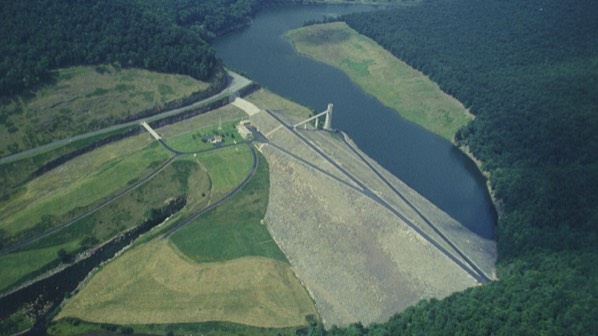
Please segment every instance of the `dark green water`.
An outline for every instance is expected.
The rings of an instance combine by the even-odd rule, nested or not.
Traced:
[[[276,93],[319,111],[325,109],[328,103],[334,103],[332,127],[345,131],[368,155],[421,194],[477,234],[486,238],[493,238],[496,221],[496,213],[485,187],[485,180],[473,162],[447,141],[402,118],[394,111],[387,108],[356,86],[340,71],[297,54],[283,35],[287,31],[302,26],[305,21],[357,11],[375,10],[373,6],[355,5],[316,5],[312,6],[286,7],[267,10],[260,13],[249,27],[233,32],[217,40],[214,45],[218,55],[228,66],[246,73],[254,80]]]

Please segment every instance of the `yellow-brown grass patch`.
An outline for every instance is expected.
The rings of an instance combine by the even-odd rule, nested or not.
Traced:
[[[316,314],[315,308],[308,294],[295,277],[288,264],[283,262],[261,257],[246,257],[224,262],[198,264],[187,259],[175,250],[169,242],[160,240],[147,243],[123,255],[97,273],[82,289],[79,293],[64,306],[57,318],[76,317],[90,322],[124,324],[190,323],[194,322],[225,321],[260,327],[284,327],[305,325],[305,315]]]

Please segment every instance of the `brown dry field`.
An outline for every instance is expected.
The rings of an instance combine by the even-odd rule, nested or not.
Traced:
[[[478,284],[471,276],[388,210],[364,195],[323,173],[312,168],[271,146],[265,145],[262,150],[270,165],[270,201],[265,220],[272,235],[289,260],[295,272],[310,292],[325,325],[344,325],[359,321],[365,324],[384,321],[394,314],[426,298],[440,298]],[[381,169],[404,194],[457,245],[485,271],[494,271],[495,243],[478,238],[432,204],[385,171]],[[416,214],[394,195],[354,154],[350,153],[343,143],[322,132],[303,132],[345,168],[349,170],[377,194],[423,229],[425,224],[416,218]],[[286,129],[277,127],[266,113],[260,112],[250,119],[265,133],[270,133],[270,141],[348,183],[353,184],[335,168],[298,140]],[[276,109],[276,104],[271,101],[270,109]]]
[[[305,325],[305,315],[316,314],[313,303],[308,294],[295,277],[288,264],[263,257],[246,257],[225,262],[197,264],[180,253],[166,239],[147,243],[124,254],[95,274],[76,296],[67,302],[56,319],[71,317],[100,323],[133,324],[188,323],[192,322],[225,321],[260,327],[288,327]]]

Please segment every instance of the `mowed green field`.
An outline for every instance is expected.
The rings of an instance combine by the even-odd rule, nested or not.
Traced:
[[[120,233],[140,224],[149,217],[150,210],[160,208],[170,200],[182,195],[188,195],[196,207],[205,206],[208,200],[211,185],[207,173],[196,162],[185,160],[178,160],[167,166],[149,181],[95,212],[75,222],[68,227],[43,238],[24,247],[25,251],[11,253],[0,256],[0,269],[8,271],[0,273],[0,291],[16,284],[21,283],[51,265],[56,266],[60,261],[57,253],[61,248],[67,253],[79,252],[112,238]],[[189,195],[189,190],[193,190],[194,195]],[[201,194],[207,195],[201,198]]]
[[[6,201],[0,203],[0,229],[4,231],[3,238],[4,245],[36,234],[40,234],[64,222],[100,202],[107,197],[121,189],[131,182],[147,174],[169,158],[171,154],[156,142],[149,144],[146,137],[137,137],[123,140],[78,157],[45,174],[27,183],[21,190]]]
[[[267,207],[269,188],[268,166],[261,154],[258,169],[247,185],[232,198],[181,229],[167,239],[156,238],[129,251],[101,269],[80,291],[77,295],[66,303],[56,319],[75,318],[90,322],[126,325],[192,323],[215,321],[224,321],[248,326],[276,328],[305,326],[307,315],[318,315],[307,292],[295,277],[286,259],[269,234],[262,220]],[[228,148],[197,155],[196,159],[209,171],[214,187],[227,192],[240,182],[248,172],[252,162],[249,149],[244,145],[237,148]]]
[[[5,104],[0,104],[0,157],[46,143],[109,126],[151,108],[163,106],[167,102],[190,96],[193,92],[199,92],[207,89],[209,85],[186,76],[157,73],[139,69],[117,69],[111,66],[85,67],[81,66],[57,70],[57,84],[43,87],[32,96],[21,97]]]
[[[252,164],[252,155],[248,146],[244,144],[220,149],[203,153],[197,155],[198,160],[201,164],[209,173],[212,184],[211,196],[214,201],[225,195],[230,190],[240,183],[250,171]]]
[[[365,91],[378,99],[385,105],[397,111],[403,117],[422,126],[432,132],[452,141],[457,130],[468,123],[473,117],[460,102],[445,93],[433,82],[427,77],[409,66],[385,50],[369,38],[359,34],[342,22],[309,26],[288,32],[286,37],[291,40],[298,51],[303,54],[338,68],[344,72],[358,85]]]
[[[215,136],[217,135],[222,137],[222,145],[232,144],[236,142],[241,142],[245,140],[237,133],[236,127],[239,123],[240,119],[222,122],[221,126],[219,124],[193,130],[167,139],[166,142],[169,146],[178,151],[187,152],[194,152],[215,147],[210,141],[204,141],[202,137],[209,136]]]
[[[223,262],[197,263],[186,258],[166,240],[155,240],[130,251],[108,265],[94,276],[75,297],[68,301],[56,318],[73,317],[97,323],[130,324],[183,323],[217,321],[228,321],[257,327],[284,327],[305,325],[305,315],[315,314],[315,309],[308,294],[295,277],[287,263],[265,257],[245,257]]]
[[[271,237],[266,227],[262,222],[268,204],[269,182],[267,162],[261,155],[256,173],[250,182],[234,198],[211,210],[197,220],[182,228],[174,234],[170,238],[179,251],[189,258],[199,263],[208,262],[224,261],[249,256],[260,256],[287,262],[286,258]]]

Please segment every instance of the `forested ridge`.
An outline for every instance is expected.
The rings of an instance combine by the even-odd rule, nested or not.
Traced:
[[[0,97],[8,97],[34,89],[41,84],[52,81],[52,69],[77,65],[117,64],[123,67],[133,67],[168,73],[176,73],[188,75],[200,80],[206,80],[222,66],[207,41],[217,34],[248,23],[252,15],[260,8],[279,3],[292,3],[296,0],[168,0],[162,1],[98,0],[94,1],[72,0],[55,1],[47,0],[30,0],[26,1],[0,1]]]
[[[589,0],[562,1],[558,0],[498,1],[453,0],[449,1],[428,1],[424,5],[382,12],[347,15],[344,20],[353,28],[375,40],[398,57],[430,76],[441,88],[462,101],[477,118],[455,135],[456,143],[467,148],[483,162],[483,169],[489,172],[491,185],[496,197],[500,200],[501,214],[497,230],[499,257],[497,268],[499,281],[452,295],[444,300],[423,301],[390,319],[387,323],[365,327],[359,324],[325,331],[320,327],[312,328],[312,334],[344,335],[436,335],[584,335],[595,334],[598,328],[598,272],[595,265],[598,260],[598,194],[598,69],[598,2]]]

